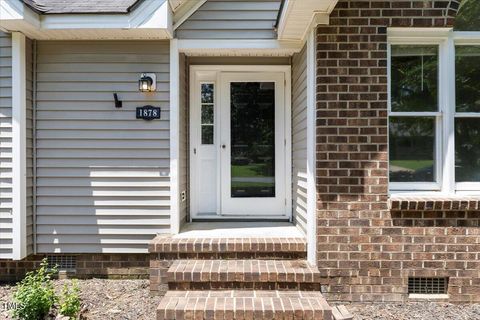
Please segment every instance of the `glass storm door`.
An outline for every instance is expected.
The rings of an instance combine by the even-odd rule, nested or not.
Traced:
[[[221,171],[220,175],[221,209],[221,215],[260,216],[278,216],[285,215],[286,200],[285,195],[285,124],[284,91],[284,73],[222,73],[220,79],[221,84],[220,161]]]

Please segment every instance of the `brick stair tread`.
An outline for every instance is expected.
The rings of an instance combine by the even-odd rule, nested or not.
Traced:
[[[288,291],[281,291],[225,290],[223,291],[168,291],[161,301],[157,309],[157,320],[192,319],[206,319],[221,320],[232,319],[238,320],[247,319],[299,319],[332,320],[332,310],[320,292]]]
[[[320,281],[320,273],[318,268],[312,266],[303,260],[176,260],[168,270],[167,275],[169,282],[282,282],[305,283],[315,283]]]
[[[216,253],[239,252],[306,252],[306,238],[276,238],[272,237],[258,238],[177,238],[166,236],[157,236],[149,243],[149,253]]]

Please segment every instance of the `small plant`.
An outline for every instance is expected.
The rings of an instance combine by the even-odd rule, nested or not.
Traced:
[[[48,271],[48,264],[46,259],[43,259],[40,266],[38,270],[27,273],[26,277],[18,284],[18,287],[13,296],[14,301],[19,306],[12,311],[12,316],[17,319],[26,320],[39,320],[44,318],[48,313],[57,300],[52,280],[52,276],[57,272],[56,267]]]
[[[72,280],[72,285],[70,288],[66,283],[64,286],[62,292],[62,297],[60,305],[60,311],[59,309],[61,315],[69,317],[71,319],[77,319],[79,313],[81,308],[81,303],[79,295],[80,291],[77,280]]]

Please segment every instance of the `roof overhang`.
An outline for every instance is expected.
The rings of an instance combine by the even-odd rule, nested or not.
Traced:
[[[15,0],[1,0],[0,5],[0,28],[10,32],[18,31],[33,39],[50,40],[69,40],[112,39],[171,39],[173,34],[172,21],[172,8],[167,0],[153,0],[145,1],[135,10],[127,14],[72,14],[50,15],[39,15],[21,1]]]
[[[309,29],[313,26],[320,24],[329,24],[329,16],[337,4],[338,0],[284,0],[283,9],[281,13],[277,28],[278,36],[278,40],[304,40]]]

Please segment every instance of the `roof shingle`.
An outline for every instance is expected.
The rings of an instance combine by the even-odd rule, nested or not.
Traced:
[[[23,2],[37,12],[43,14],[57,14],[80,13],[117,13],[117,14],[130,12],[139,3],[144,0],[23,0]]]

